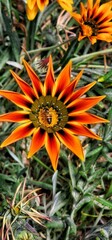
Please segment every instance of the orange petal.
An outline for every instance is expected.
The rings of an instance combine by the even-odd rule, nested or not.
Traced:
[[[27,71],[28,74],[32,83],[36,96],[38,97],[43,94],[42,93],[43,86],[41,82],[36,74],[29,64],[24,60],[23,61],[23,62]]]
[[[112,26],[110,27],[106,27],[101,29],[100,28],[98,32],[101,33],[105,33],[103,34],[108,33],[112,34]]]
[[[52,134],[47,134],[46,137],[45,146],[51,161],[53,169],[55,170],[57,169],[58,159],[60,148],[60,143],[56,136],[55,135],[51,133]]]
[[[82,87],[74,92],[71,96],[69,100],[68,104],[72,102],[76,99],[80,97],[85,93],[96,84],[96,81],[95,81],[91,83],[83,87]]]
[[[22,108],[24,108],[29,109],[31,105],[32,102],[33,104],[33,101],[30,101],[29,98],[21,94],[15,92],[3,90],[0,90],[0,95],[8,99],[16,105]]]
[[[46,132],[43,130],[39,128],[37,129],[36,129],[33,135],[31,144],[30,149],[28,154],[28,158],[29,158],[33,155],[45,144],[45,140]]]
[[[96,0],[93,7],[93,17],[96,12],[97,14],[98,8],[99,10],[100,1],[101,0]]]
[[[93,8],[93,0],[88,0],[87,7],[87,15],[88,19],[91,17]]]
[[[97,36],[90,36],[89,39],[91,43],[91,44],[95,44],[97,41]]]
[[[109,121],[105,119],[89,113],[84,112],[86,113],[79,113],[77,116],[77,113],[73,112],[69,114],[69,119],[76,122],[86,124],[91,124],[102,123],[106,123],[106,122],[108,123]]]
[[[81,112],[86,111],[91,108],[95,105],[100,101],[106,97],[104,96],[99,96],[97,97],[93,97],[83,98],[77,99],[73,102],[68,105],[67,108],[69,113],[74,112],[80,113]]]
[[[65,10],[69,12],[72,12],[72,7],[73,1],[72,0],[66,1],[68,0],[57,0],[61,7]]]
[[[72,94],[75,87],[79,81],[83,73],[83,71],[80,71],[80,72],[68,86],[61,92],[58,98],[58,100],[63,99],[64,104],[65,103],[70,99],[71,95]]]
[[[105,17],[108,16],[111,11],[112,5],[112,1],[107,2],[109,3],[105,3],[100,6],[97,11],[95,15],[93,16],[98,19],[100,19],[96,22],[99,23],[101,22],[104,21]]]
[[[29,97],[31,100],[34,99],[35,95],[33,90],[30,86],[29,84],[28,84],[22,79],[14,72],[11,70],[10,71],[11,73],[19,86],[25,95]]]
[[[101,29],[107,27],[112,27],[112,22],[105,21],[107,22],[103,22],[99,25],[99,29]]]
[[[83,161],[84,160],[84,156],[82,146],[80,140],[79,141],[78,137],[71,135],[71,133],[66,129],[56,132],[56,135],[60,141],[61,142],[68,148],[77,156]]]
[[[65,89],[68,84],[70,83],[71,71],[71,66],[72,62],[70,60],[67,65],[62,69],[56,80],[54,89],[53,90],[53,97],[54,95],[57,96],[61,93],[63,89]]]
[[[50,0],[37,0],[37,4],[40,11],[43,11],[46,6],[48,5],[49,1]]]
[[[26,6],[26,12],[28,20],[30,21],[34,20],[34,19],[36,16],[38,12],[38,7],[36,3],[35,4],[32,9],[27,5]]]
[[[85,22],[87,18],[87,10],[82,2],[80,4],[80,8],[81,16],[84,21]]]
[[[101,138],[96,134],[89,129],[85,126],[84,126],[79,123],[72,122],[68,122],[66,126],[71,133],[76,135],[89,137],[92,138],[99,140],[101,140]]]
[[[27,0],[27,4],[30,9],[32,10],[33,9],[36,2],[36,0]]]
[[[83,20],[81,15],[75,12],[72,12],[71,15],[79,24],[83,23]]]
[[[16,128],[9,136],[10,137],[7,137],[3,143],[2,143],[0,147],[3,148],[1,147],[5,147],[21,139],[29,136],[33,133],[34,129],[34,127],[33,127],[31,122],[30,121],[27,123],[25,123]]]
[[[24,122],[29,121],[29,112],[25,111],[15,111],[13,112],[12,112],[0,115],[0,121],[2,122],[6,121],[7,122]]]
[[[44,93],[42,93],[46,96],[47,95],[51,95],[52,93],[53,88],[54,84],[54,74],[53,69],[52,58],[50,55],[49,60],[48,71],[47,72],[44,84]]]
[[[106,40],[108,42],[112,42],[112,35],[108,33],[101,33],[97,35],[97,39],[100,40],[105,41]]]

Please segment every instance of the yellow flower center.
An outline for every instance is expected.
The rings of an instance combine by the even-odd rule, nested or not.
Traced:
[[[82,29],[83,33],[84,36],[88,37],[92,36],[93,32],[92,27],[88,25],[82,25]]]
[[[29,117],[35,127],[37,128],[39,127],[43,129],[49,133],[51,132],[53,133],[60,130],[64,128],[68,120],[68,112],[64,103],[59,100],[55,97],[53,97],[49,95],[45,96],[41,96],[38,100],[37,98],[32,105],[31,110],[31,114],[30,112]]]
[[[38,117],[40,124],[44,125],[46,127],[54,127],[58,122],[58,115],[56,111],[56,110],[51,107],[49,108],[44,108],[40,109],[38,116]]]

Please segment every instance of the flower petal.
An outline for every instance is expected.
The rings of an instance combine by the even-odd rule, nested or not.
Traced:
[[[24,108],[29,109],[31,104],[32,103],[34,102],[30,100],[29,99],[29,98],[19,93],[14,92],[10,91],[6,90],[8,91],[4,90],[0,90],[0,95],[8,99],[16,105],[22,108]]]
[[[59,154],[60,148],[60,143],[56,136],[55,135],[51,133],[52,134],[47,134],[46,137],[45,146],[51,161],[53,169],[56,170],[57,168]]]
[[[71,134],[67,129],[63,129],[63,130],[57,132],[56,135],[60,141],[61,142],[67,147],[77,156],[83,161],[84,161],[84,156],[82,146],[80,141],[77,136],[71,135]]]
[[[27,71],[28,74],[32,83],[34,90],[35,93],[38,98],[39,96],[43,94],[42,93],[43,86],[41,82],[36,74],[29,64],[24,60],[23,61],[23,62]]]
[[[72,12],[71,15],[80,25],[83,21],[82,16],[79,14],[75,12]]]
[[[54,84],[54,74],[53,69],[52,58],[50,55],[49,60],[48,71],[47,72],[44,84],[44,90],[43,94],[46,96],[47,95],[52,95],[52,92]]]
[[[83,71],[80,71],[80,72],[68,86],[61,92],[58,98],[58,100],[63,100],[64,104],[65,103],[70,99],[71,95],[72,94],[75,87],[79,81],[83,73]]]
[[[36,0],[27,0],[27,4],[30,9],[32,10],[33,9],[36,2]]]
[[[24,122],[29,121],[29,112],[25,111],[15,111],[13,112],[12,112],[0,115],[0,121],[2,122],[6,121],[7,122]]]
[[[72,121],[79,122],[77,123],[89,124],[104,123],[108,122],[106,123],[110,122],[109,121],[103,118],[97,116],[93,114],[84,112],[85,113],[78,113],[78,116],[76,112],[75,114],[75,111],[69,114],[69,119]]]
[[[9,137],[6,138],[3,142],[0,147],[2,148],[7,146],[21,139],[29,136],[33,133],[34,129],[34,128],[31,122],[30,121],[27,123],[25,123],[17,127],[9,136]]]
[[[70,60],[68,63],[62,70],[58,76],[56,80],[55,85],[53,91],[53,96],[59,96],[59,95],[62,91],[70,82],[71,69],[71,65],[72,63]]]
[[[72,12],[72,8],[73,0],[68,0],[70,1],[64,0],[57,0],[61,7],[65,10],[69,12]]]
[[[87,10],[82,2],[80,4],[80,8],[81,16],[84,21],[86,21],[87,15]]]
[[[34,19],[36,16],[38,12],[38,7],[36,3],[35,4],[34,6],[32,5],[31,9],[27,3],[26,8],[26,12],[28,20],[30,20],[30,21],[34,20]]]
[[[68,104],[72,102],[76,99],[80,97],[85,93],[96,84],[96,81],[95,81],[91,83],[83,87],[82,87],[74,92],[70,97],[69,102],[68,100]]]
[[[97,35],[97,39],[100,40],[105,41],[106,40],[108,42],[112,42],[112,35],[108,33],[101,33]]]
[[[74,112],[80,113],[81,112],[86,111],[95,105],[100,101],[106,97],[104,96],[100,96],[96,97],[92,97],[84,98],[77,99],[71,103],[67,106],[67,109],[69,113]]]
[[[14,72],[11,70],[10,71],[11,73],[19,86],[25,95],[29,97],[31,100],[35,98],[35,94],[33,90],[30,86],[29,84],[28,84],[22,79]]]
[[[28,154],[28,158],[32,157],[32,155],[33,155],[45,144],[45,140],[46,132],[43,130],[39,128],[35,130],[33,135],[31,144],[30,149]]]
[[[46,6],[48,5],[49,1],[50,0],[37,0],[37,4],[40,11],[43,11]]]
[[[97,21],[97,23],[104,21],[104,17],[105,19],[106,15],[107,17],[110,12],[112,7],[112,1],[107,2],[109,3],[105,3],[100,6],[97,11],[95,15],[94,13],[94,17],[100,20]]]
[[[91,17],[93,9],[93,0],[88,0],[87,7],[87,15],[88,19]]]
[[[101,138],[96,134],[89,129],[85,126],[81,125],[83,124],[72,122],[68,122],[66,126],[67,129],[68,127],[68,129],[71,133],[76,135],[89,137],[94,139],[101,140]]]

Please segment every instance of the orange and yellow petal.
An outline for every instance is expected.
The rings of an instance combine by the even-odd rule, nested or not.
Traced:
[[[75,12],[74,12],[70,14],[72,15],[71,16],[80,24],[82,24],[84,22],[82,16],[79,14]]]
[[[73,122],[68,122],[66,126],[72,134],[74,134],[80,136],[84,136],[95,139],[100,140],[102,139],[96,134],[90,130],[90,129],[83,125],[77,122],[78,123],[71,121]]]
[[[70,84],[71,70],[71,66],[72,62],[70,60],[66,65],[61,71],[56,80],[55,85],[53,91],[53,96],[56,95],[54,96],[59,96],[59,95],[62,91],[63,90],[65,89],[68,84]]]
[[[100,33],[97,35],[97,39],[100,40],[105,41],[106,39],[106,42],[112,42],[112,35],[111,35],[108,33]]]
[[[51,134],[47,134],[46,137],[45,146],[47,151],[52,164],[53,169],[56,170],[57,168],[59,154],[60,148],[60,143],[56,136],[52,133]]]
[[[42,129],[38,128],[36,129],[35,129],[32,139],[31,145],[30,148],[28,155],[28,158],[32,157],[42,146],[43,148],[43,146],[45,143],[46,132]]]
[[[10,71],[12,75],[21,89],[26,96],[30,98],[30,100],[34,99],[35,95],[34,91],[30,86],[29,84],[28,84],[22,79],[14,72],[12,70]]]
[[[76,112],[79,113],[85,111],[86,111],[91,108],[103,99],[106,97],[104,96],[100,96],[96,97],[92,97],[84,98],[77,99],[68,105],[67,108],[70,113],[72,112]]]
[[[52,95],[52,93],[54,85],[54,76],[53,67],[52,58],[50,55],[49,60],[48,71],[47,72],[44,84],[44,90],[43,94],[44,96],[48,95]]]
[[[80,71],[79,73],[69,85],[61,92],[58,98],[58,100],[63,99],[64,104],[65,103],[70,99],[71,95],[72,94],[74,89],[77,85],[77,84],[79,81],[83,73],[83,71]]]
[[[23,62],[27,71],[28,74],[32,83],[33,88],[35,93],[37,97],[37,98],[41,95],[42,95],[43,86],[40,80],[30,65],[24,60],[23,61]]]
[[[87,17],[90,18],[92,14],[93,10],[93,0],[88,0],[87,7]]]
[[[96,14],[94,14],[95,19],[96,18],[99,18],[100,22],[103,21],[106,16],[108,16],[109,12],[110,13],[112,6],[112,1],[109,1],[109,2],[102,4],[97,10]]]
[[[4,121],[9,122],[24,122],[29,121],[29,112],[27,111],[16,111],[12,112],[0,115],[0,121],[2,122],[6,122]]]
[[[71,113],[70,112],[69,116],[72,121],[84,124],[89,124],[104,123],[108,123],[109,121],[103,118],[90,113],[85,112],[77,114],[75,111]]]
[[[28,122],[23,124],[19,126],[6,138],[3,142],[0,147],[2,148],[7,146],[19,140],[29,136],[32,135],[33,131],[34,131],[34,127],[33,127],[31,122],[30,121]]]
[[[80,10],[81,14],[80,14],[84,22],[85,20],[86,22],[87,16],[87,10],[82,2],[80,4]]]
[[[65,0],[57,0],[57,1],[61,7],[65,10],[69,12],[72,12],[73,6],[72,8],[73,3],[73,0],[67,0],[69,1]]]
[[[84,161],[84,155],[81,143],[78,137],[75,136],[70,133],[70,131],[68,131],[68,130],[64,128],[63,130],[56,132],[56,135],[60,141],[61,142],[68,148],[77,156],[83,161]]]
[[[36,0],[27,0],[27,4],[30,10],[31,9],[32,10],[33,9],[36,2]]]
[[[37,0],[37,4],[40,11],[43,11],[46,6],[48,5],[49,1],[50,0]]]
[[[26,8],[26,12],[28,20],[30,21],[34,20],[34,19],[36,16],[38,12],[38,7],[36,1],[34,6],[33,4],[31,9],[27,3]]]
[[[8,91],[4,90],[0,90],[0,95],[6,98],[12,102],[16,105],[20,107],[21,108],[29,109],[31,104],[34,102],[30,100],[28,100],[30,99],[26,96],[16,92]]]
[[[76,99],[80,97],[84,94],[96,84],[96,81],[95,81],[91,83],[83,87],[82,87],[74,92],[73,91],[73,95],[72,93],[68,102],[68,104],[72,102]]]

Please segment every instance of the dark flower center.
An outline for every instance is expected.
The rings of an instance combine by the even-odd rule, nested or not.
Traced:
[[[59,130],[64,128],[68,120],[68,112],[65,105],[59,100],[55,97],[53,97],[49,95],[45,96],[41,96],[38,100],[37,98],[32,105],[31,110],[31,112],[29,116],[30,119],[36,128],[40,127],[41,128],[47,131],[48,133],[53,132],[59,131]]]
[[[98,26],[94,20],[92,19],[90,19],[86,21],[85,20],[84,25],[90,26],[89,27],[91,28],[92,32],[92,34],[90,35],[96,36],[98,33]]]

